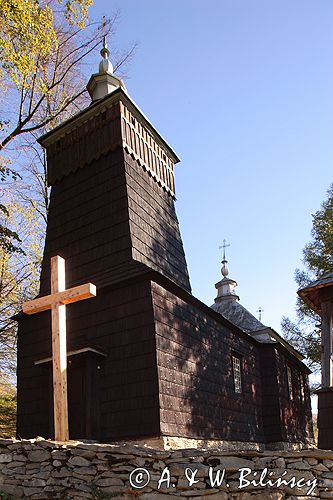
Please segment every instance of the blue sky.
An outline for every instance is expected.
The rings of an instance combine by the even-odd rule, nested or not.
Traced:
[[[224,237],[231,245],[227,252],[231,277],[237,281],[241,303],[257,316],[259,305],[265,310],[261,321],[279,331],[282,315],[294,316],[296,285],[293,279],[294,268],[301,266],[302,249],[309,240],[312,221],[311,214],[318,210],[333,179],[333,68],[332,61],[333,29],[332,24],[333,2],[329,0],[172,0],[168,1],[134,0],[96,0],[90,14],[96,19],[120,9],[121,16],[115,40],[116,47],[125,48],[135,41],[140,43],[125,82],[130,95],[182,159],[176,170],[177,210],[194,294],[210,306],[215,296],[214,284],[220,279],[221,244]]]

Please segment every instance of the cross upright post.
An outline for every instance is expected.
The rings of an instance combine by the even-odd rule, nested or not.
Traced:
[[[66,328],[66,304],[90,298],[96,296],[96,286],[90,283],[74,287],[66,290],[65,283],[65,260],[59,256],[55,256],[51,258],[51,294],[23,303],[23,312],[29,314],[39,313],[46,310],[51,309],[52,347],[53,398],[54,404],[54,422],[55,440],[60,441],[69,441],[68,410],[67,379],[67,351]]]
[[[66,313],[66,305],[59,303],[55,303],[51,309],[52,342],[53,364],[52,362],[53,382],[54,422],[55,428],[55,435],[62,441],[66,441],[69,439],[68,416],[67,379],[67,350]],[[51,295],[65,290],[65,261],[61,257],[57,256],[51,259]]]
[[[222,249],[223,247],[223,260],[222,262],[226,260],[225,253],[225,249],[231,246],[229,245],[231,244],[227,244],[225,238],[223,241],[223,245],[219,246],[219,249]]]

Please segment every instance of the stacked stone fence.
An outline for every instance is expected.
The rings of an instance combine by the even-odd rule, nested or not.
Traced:
[[[166,451],[126,444],[115,445],[78,442],[57,443],[38,438],[34,440],[0,439],[0,498],[6,500],[22,498],[37,499],[105,499],[114,498],[147,500],[152,499],[168,500],[181,497],[198,500],[205,498],[224,500],[232,499],[239,500],[269,500],[323,498],[333,498],[333,452],[314,449],[294,452],[229,451],[186,449]]]

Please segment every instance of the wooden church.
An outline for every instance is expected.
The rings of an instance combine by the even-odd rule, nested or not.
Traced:
[[[152,439],[186,443],[186,439],[210,441],[258,443],[264,446],[280,443],[307,443],[313,440],[308,379],[309,371],[302,362],[302,356],[275,332],[254,318],[240,303],[235,291],[236,282],[229,279],[225,258],[222,270],[223,278],[216,286],[218,293],[214,306],[209,307],[192,295],[186,261],[175,208],[174,165],[180,161],[175,153],[129,96],[122,81],[114,75],[105,43],[98,73],[91,76],[88,87],[92,104],[39,139],[39,143],[47,150],[48,182],[52,189],[39,297],[50,294],[50,259],[58,254],[66,260],[66,288],[89,282],[97,287],[96,297],[67,306],[67,364],[69,427],[70,439],[82,438],[102,441]],[[54,438],[52,375],[51,313],[45,310],[35,315],[20,314],[18,336],[18,398],[17,435],[25,439],[41,435],[47,438]]]

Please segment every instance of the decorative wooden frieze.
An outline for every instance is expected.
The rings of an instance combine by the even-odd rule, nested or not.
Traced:
[[[134,115],[123,102],[120,102],[121,121],[123,146],[126,151],[146,170],[163,189],[173,197],[175,197],[174,168],[174,163],[165,150],[160,146],[147,129]]]
[[[48,166],[48,179],[49,185],[53,185],[56,181],[86,165],[122,145],[120,129],[120,123],[119,102],[115,102],[112,106],[100,108],[98,114],[88,117],[86,120],[78,122],[77,126],[71,128],[58,138],[49,144],[47,152]]]
[[[48,173],[48,184],[52,185],[67,175],[94,161],[119,147],[124,148],[153,179],[171,196],[175,198],[174,165],[179,159],[130,98],[119,88],[109,95],[107,99],[102,99],[41,138],[39,142],[47,149]]]

